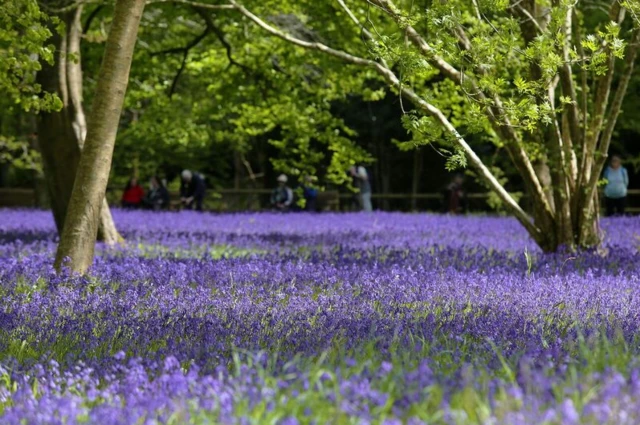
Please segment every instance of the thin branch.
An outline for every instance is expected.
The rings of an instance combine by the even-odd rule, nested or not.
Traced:
[[[241,156],[241,161],[245,167],[249,175],[250,180],[253,182],[254,186],[256,185],[256,178],[258,177],[254,172],[250,163],[246,158],[243,152],[239,155]]]
[[[603,132],[599,143],[598,152],[601,158],[605,158],[609,147],[618,117],[621,111],[623,101],[626,94],[631,77],[634,70],[635,61],[638,52],[640,40],[640,29],[635,29],[625,60],[625,69],[619,82],[608,115],[607,123]]]
[[[185,46],[183,47],[172,48],[150,54],[153,56],[163,54],[167,54],[182,53],[183,57],[182,56],[181,64],[177,72],[172,81],[168,94],[169,98],[172,98],[174,94],[177,87],[178,82],[186,66],[187,61],[190,50],[196,46],[209,34],[211,30],[209,26],[207,26],[204,31]]]
[[[49,6],[44,2],[38,2],[38,6],[40,7],[49,14],[62,14],[76,10],[78,7],[90,4],[98,4],[103,3],[104,0],[80,0],[60,8],[54,8]]]
[[[269,33],[290,43],[307,49],[316,50],[353,64],[374,69],[392,86],[401,92],[403,96],[410,100],[420,109],[428,115],[434,118],[454,137],[454,141],[464,152],[472,165],[491,189],[495,191],[500,198],[536,240],[541,241],[544,237],[540,229],[531,221],[529,217],[491,173],[449,120],[438,108],[424,100],[410,88],[403,86],[397,76],[388,68],[378,62],[352,55],[346,52],[334,49],[322,43],[301,40],[283,32],[267,23],[233,0],[230,0],[237,10],[261,28]]]
[[[101,4],[94,8],[87,18],[84,24],[82,31],[83,34],[86,34],[90,29],[90,27],[93,21],[104,7],[105,6]]]
[[[478,0],[472,0],[473,5],[476,16],[476,17],[478,20],[482,20],[482,18],[480,8],[478,2]]]
[[[563,63],[560,68],[559,72],[563,95],[570,99],[570,104],[563,106],[563,114],[567,114],[570,133],[571,137],[567,139],[567,144],[566,148],[569,152],[573,150],[572,143],[581,144],[580,120],[578,108],[578,101],[573,79],[572,70],[570,63],[570,49],[569,44],[572,37],[572,22],[573,8],[569,7],[565,14],[562,31],[564,38],[562,41],[561,52],[563,59]]]
[[[530,12],[519,4],[520,2],[514,5],[514,6],[518,13],[522,14],[525,18],[527,22],[531,23],[536,29],[539,35],[545,33],[545,29],[543,29],[539,22],[532,16]]]
[[[580,174],[588,180],[591,176],[589,175],[593,161],[592,155],[595,151],[602,128],[610,96],[611,87],[615,71],[615,57],[611,46],[603,46],[608,50],[607,55],[607,72],[597,80],[597,87],[596,96],[594,100],[594,109],[593,118],[588,132],[583,155]],[[609,14],[610,20],[621,24],[625,16],[625,9],[621,7],[617,1],[613,1]]]
[[[573,31],[572,33],[573,43],[583,64],[580,67],[581,100],[582,123],[583,129],[581,137],[582,145],[586,139],[588,124],[588,100],[587,96],[588,86],[588,75],[584,63],[586,63],[586,55],[582,43],[582,39],[579,20],[576,9],[574,7],[572,19]]]
[[[203,9],[216,10],[233,10],[234,6],[230,4],[212,4],[193,1],[185,0],[148,0],[147,5],[166,3],[171,3],[182,4],[188,6],[195,7]]]
[[[230,43],[226,40],[225,34],[215,23],[209,14],[202,8],[198,7],[194,7],[197,13],[203,18],[206,23],[207,27],[216,37],[225,49],[227,58],[229,62],[229,66],[236,66],[244,71],[245,73],[250,74],[252,69],[238,62],[233,58],[232,51],[232,47]]]
[[[345,3],[344,0],[337,0],[337,1],[349,17],[361,30],[372,42],[374,39],[373,35],[361,24],[359,20],[351,10]]]
[[[151,53],[151,56],[155,56],[159,55],[181,53],[187,53],[193,48],[199,44],[210,32],[210,28],[207,26],[204,31],[185,46],[171,48]]]
[[[230,4],[212,4],[186,0],[148,0],[145,4],[150,5],[166,3],[173,3],[213,10],[233,10],[234,6]],[[60,14],[72,11],[82,5],[97,4],[103,4],[106,0],[79,0],[64,7],[58,8],[52,8],[41,2],[39,4],[48,14]]]
[[[361,29],[362,35],[368,39],[372,42],[375,42],[375,39],[372,33],[365,28],[360,22],[356,16],[346,4],[343,0],[337,0],[340,5],[354,23]],[[402,95],[400,90],[399,97],[399,102],[402,113],[406,116]],[[381,64],[387,68],[390,68],[384,58],[380,57],[378,60]],[[369,22],[371,22],[369,18],[368,16]],[[402,79],[400,77],[400,82]]]
[[[168,94],[170,100],[173,96],[177,87],[177,84],[186,66],[186,64],[188,56],[188,51],[185,50],[183,54],[183,58],[182,59],[181,64],[177,72],[172,81]]]

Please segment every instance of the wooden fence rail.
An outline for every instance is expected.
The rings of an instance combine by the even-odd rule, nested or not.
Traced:
[[[268,206],[271,189],[220,189],[218,190],[209,190],[205,203],[208,209],[220,211],[261,210]],[[377,207],[381,209],[384,202],[391,202],[390,210],[410,210],[413,203],[420,200],[418,210],[439,210],[442,200],[442,193],[372,193],[372,199],[378,203]],[[35,207],[35,190],[27,188],[0,188],[0,207]],[[318,204],[322,210],[350,210],[354,195],[350,193],[341,193],[329,190],[319,194]],[[489,193],[469,193],[467,196],[469,200],[471,210],[488,211],[489,207],[485,204]],[[627,209],[630,213],[640,213],[640,189],[629,189],[628,193],[629,205]],[[115,189],[109,189],[107,196],[112,204],[117,205],[121,194],[121,190]],[[171,197],[174,201],[179,199],[179,194],[175,192],[170,192]],[[527,198],[523,195],[522,204],[526,205]]]

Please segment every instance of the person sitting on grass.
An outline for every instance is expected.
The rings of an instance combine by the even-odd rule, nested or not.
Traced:
[[[122,197],[121,204],[123,208],[133,209],[141,207],[143,201],[144,195],[144,191],[142,187],[138,184],[137,178],[132,177],[128,182],[124,190]]]
[[[271,205],[275,210],[284,212],[289,210],[293,202],[293,190],[286,185],[288,180],[286,175],[282,174],[277,178],[278,185],[272,192],[270,200]]]
[[[181,185],[180,189],[181,203],[185,209],[195,209],[198,211],[202,211],[203,207],[202,206],[205,193],[205,185],[204,178],[199,173],[195,173],[189,170],[184,170],[181,174]]]
[[[153,176],[150,181],[150,189],[145,198],[144,199],[145,206],[149,209],[156,211],[169,208],[170,202],[170,198],[169,193],[167,189],[162,182],[157,176]]]

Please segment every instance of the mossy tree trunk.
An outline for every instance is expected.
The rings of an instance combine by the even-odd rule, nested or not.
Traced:
[[[61,237],[56,256],[55,265],[57,269],[64,265],[79,273],[85,273],[92,263],[99,223],[112,161],[113,151],[129,75],[139,25],[145,5],[145,0],[117,0],[112,24],[106,44],[104,56],[98,78],[95,97],[89,118],[85,143],[81,154]]]
[[[57,112],[44,112],[39,115],[37,124],[39,149],[42,155],[49,200],[59,234],[61,235],[81,152],[86,134],[86,121],[82,101],[82,74],[80,58],[81,23],[82,5],[75,10],[67,13],[60,17],[65,23],[66,29],[63,34],[54,33],[52,43],[57,47],[57,56],[54,65],[43,63],[42,69],[38,74],[37,78],[44,91],[57,94],[63,102],[63,108]],[[98,239],[112,245],[122,240],[114,224],[106,199],[102,202],[102,208]]]

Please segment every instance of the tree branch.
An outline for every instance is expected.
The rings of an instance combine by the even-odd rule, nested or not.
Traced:
[[[204,31],[190,42],[186,46],[167,49],[160,51],[151,53],[152,56],[163,54],[169,54],[182,53],[183,57],[179,68],[177,72],[172,81],[168,94],[169,98],[171,98],[175,92],[177,85],[178,81],[186,66],[188,55],[191,49],[198,45],[211,31],[210,27],[207,25]]]
[[[75,132],[81,149],[82,149],[86,135],[87,129],[87,125],[83,107],[83,82],[81,62],[81,40],[82,34],[81,30],[82,26],[81,20],[83,9],[82,4],[74,12],[72,18],[71,15],[67,21],[67,57],[64,59],[67,69],[66,75],[69,94],[69,106],[72,111],[72,116],[75,116],[72,126]],[[71,60],[72,56],[75,60]]]
[[[474,6],[474,11],[478,20],[481,20],[481,12],[479,7],[478,0],[472,0],[473,8]]]
[[[49,14],[62,14],[76,10],[78,7],[90,4],[98,4],[103,2],[105,0],[80,0],[63,7],[57,8],[51,7],[44,2],[38,2],[38,6],[40,7]]]
[[[580,69],[581,98],[582,120],[582,134],[580,138],[582,147],[584,150],[584,144],[587,138],[588,120],[588,100],[587,96],[588,86],[588,79],[587,72],[583,64]],[[577,13],[575,8],[573,8],[572,24],[574,29],[572,33],[574,47],[575,46],[581,61],[584,65],[586,61],[586,56],[582,42],[582,38]]]
[[[599,152],[605,156],[608,150],[616,123],[619,116],[624,98],[626,94],[631,77],[635,67],[635,61],[638,52],[640,40],[640,29],[636,29],[633,34],[625,60],[625,69],[618,84],[611,107],[608,113],[607,123],[599,143]]]
[[[625,60],[625,69],[617,88],[614,97],[608,116],[608,120],[599,142],[597,149],[593,151],[592,158],[593,164],[584,193],[584,199],[589,200],[593,198],[596,194],[597,183],[602,173],[606,161],[611,140],[622,105],[634,68],[635,62],[640,44],[640,29],[635,29],[632,38]],[[589,209],[584,206],[580,212],[580,223],[586,223],[589,213]]]
[[[148,0],[147,5],[157,4],[164,3],[172,3],[181,4],[189,6],[203,9],[216,10],[233,10],[234,6],[230,4],[212,4],[186,0]]]
[[[604,46],[608,49],[607,66],[607,72],[598,79],[596,95],[594,102],[595,106],[593,116],[585,144],[585,148],[582,160],[581,169],[581,177],[583,176],[588,180],[591,178],[590,173],[593,162],[593,156],[602,128],[607,107],[609,100],[611,87],[615,70],[615,57],[610,46]],[[625,11],[617,1],[613,1],[610,9],[609,16],[610,20],[621,24],[625,16]]]
[[[82,31],[83,34],[86,34],[88,32],[93,21],[104,7],[105,6],[101,4],[94,8],[87,18],[84,24]]]
[[[523,16],[527,23],[530,23],[536,30],[539,35],[544,34],[545,30],[536,19],[532,16],[530,12],[526,9],[518,2],[512,6],[515,10]]]
[[[562,30],[563,36],[561,51],[563,59],[563,63],[559,71],[561,85],[563,94],[570,99],[570,103],[563,105],[563,114],[566,114],[569,124],[569,128],[571,137],[566,139],[566,148],[569,152],[573,150],[572,143],[581,144],[580,121],[578,107],[578,101],[573,79],[573,75],[571,65],[570,50],[569,43],[572,37],[572,19],[573,7],[568,7],[566,12]]]
[[[147,0],[146,5],[149,5],[165,3],[175,3],[207,9],[214,10],[232,10],[235,8],[230,4],[213,4],[187,0]],[[79,0],[66,6],[59,8],[53,8],[46,5],[45,3],[39,2],[39,5],[46,11],[51,14],[59,14],[72,11],[83,5],[96,4],[101,4],[105,2],[105,0]]]
[[[243,70],[245,73],[249,74],[252,72],[250,68],[236,61],[233,57],[232,52],[232,48],[231,44],[227,41],[224,33],[214,22],[210,15],[202,8],[195,6],[194,8],[196,12],[202,17],[206,24],[208,28],[216,37],[225,49],[227,58],[229,62],[229,66],[236,66]]]
[[[394,20],[397,24],[402,26],[411,41],[433,66],[440,70],[443,74],[463,88],[466,81],[469,83],[480,100],[486,107],[486,115],[496,132],[507,142],[506,147],[514,164],[523,177],[524,181],[533,197],[534,204],[541,218],[545,220],[553,220],[553,212],[544,192],[534,168],[529,158],[521,145],[519,137],[511,124],[501,100],[497,94],[492,95],[491,99],[480,90],[475,80],[454,67],[437,54],[421,35],[410,25],[403,24],[403,18],[392,0],[365,0],[370,3],[376,5]]]
[[[316,50],[353,64],[374,69],[393,87],[399,91],[402,95],[411,101],[426,114],[436,119],[454,138],[455,143],[464,151],[470,163],[476,170],[491,189],[494,190],[507,207],[529,232],[536,241],[544,240],[541,230],[533,224],[528,216],[482,162],[477,155],[442,112],[436,107],[426,101],[409,88],[403,85],[395,74],[381,63],[355,56],[343,51],[334,49],[318,42],[310,42],[298,39],[275,28],[265,22],[235,1],[231,0],[232,4],[245,16],[265,31],[290,43],[307,49]]]
[[[191,49],[195,47],[209,34],[210,30],[208,26],[206,26],[204,31],[185,46],[171,48],[151,53],[151,56],[164,55],[162,54],[188,53]]]

